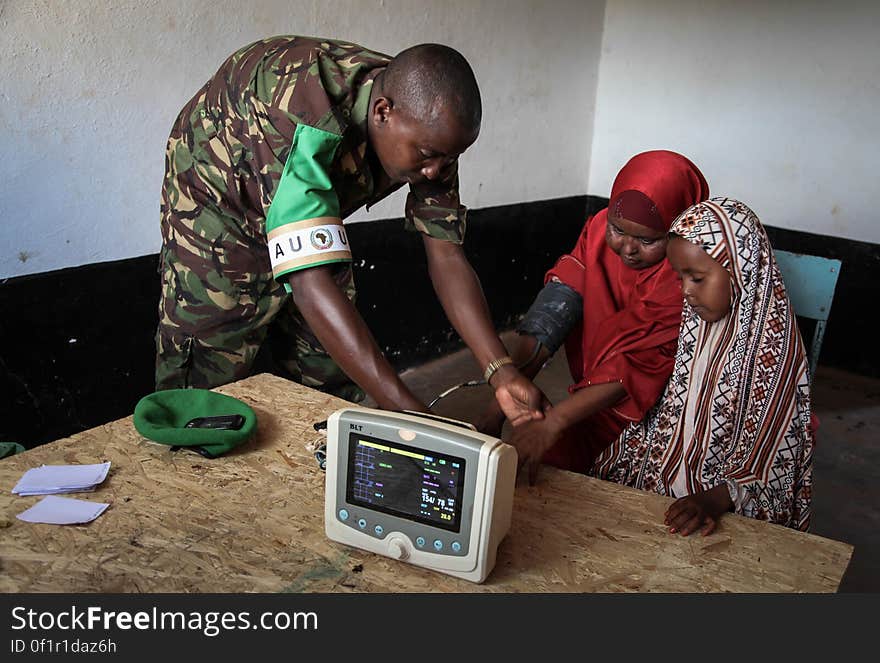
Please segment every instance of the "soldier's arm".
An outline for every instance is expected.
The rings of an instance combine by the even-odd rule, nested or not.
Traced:
[[[491,362],[508,354],[494,328],[486,301],[478,278],[466,257],[460,244],[423,235],[429,271],[433,286],[450,322],[471,350],[483,370]],[[546,403],[542,392],[512,364],[507,364],[496,371],[489,380],[499,404],[507,417],[514,424],[543,417],[542,408]]]
[[[290,273],[288,279],[294,301],[309,326],[324,348],[348,376],[363,389],[382,409],[427,411],[425,405],[411,393],[382,353],[358,311],[338,286],[333,278],[330,266],[318,266]]]
[[[340,215],[339,204],[330,173],[342,136],[300,123],[297,128],[290,153],[267,214],[267,246],[275,278],[291,292],[295,303],[321,344],[343,371],[384,409],[426,410],[425,406],[406,387],[383,355],[357,310],[332,277],[334,265],[351,262],[351,252]]]

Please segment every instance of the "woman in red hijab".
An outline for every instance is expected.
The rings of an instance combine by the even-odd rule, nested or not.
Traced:
[[[545,278],[545,286],[518,328],[518,346],[512,354],[531,378],[564,341],[574,384],[569,387],[570,397],[547,410],[544,418],[514,427],[509,443],[517,448],[521,465],[528,465],[531,482],[541,461],[586,474],[597,455],[617,438],[628,423],[640,420],[659,397],[672,371],[682,310],[682,296],[677,276],[665,258],[667,233],[673,220],[685,209],[709,198],[709,187],[697,167],[682,155],[668,151],[651,151],[634,156],[616,176],[608,207],[588,219],[572,253],[561,256]],[[487,419],[500,429],[497,411]]]

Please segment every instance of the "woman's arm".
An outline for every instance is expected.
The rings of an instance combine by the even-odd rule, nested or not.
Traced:
[[[544,420],[528,422],[514,428],[508,443],[516,447],[519,458],[519,467],[527,466],[529,470],[529,481],[534,485],[538,468],[545,453],[562,438],[563,433],[568,429],[604,409],[612,406],[626,396],[626,392],[622,384],[617,381],[584,387],[546,413]]]

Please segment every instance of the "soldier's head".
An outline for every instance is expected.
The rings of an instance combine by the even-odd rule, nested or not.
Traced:
[[[415,184],[428,180],[443,180],[452,174],[456,160],[478,137],[481,120],[481,100],[478,86],[471,67],[462,55],[453,49],[439,44],[423,44],[406,49],[394,57],[377,79],[372,90],[368,118],[368,133],[371,146],[383,169],[393,181]]]

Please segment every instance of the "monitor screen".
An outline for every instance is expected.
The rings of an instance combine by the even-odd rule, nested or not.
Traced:
[[[464,459],[375,438],[352,432],[349,441],[348,475],[346,482],[346,496],[349,503],[365,507],[458,533],[461,525],[462,502],[465,468]]]

